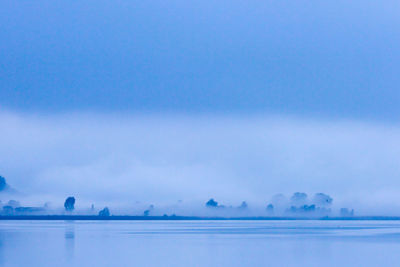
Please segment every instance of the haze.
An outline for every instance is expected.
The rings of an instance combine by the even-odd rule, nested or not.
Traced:
[[[333,197],[335,207],[355,207],[359,213],[397,214],[400,209],[399,129],[400,99],[400,54],[399,1],[378,1],[172,1],[7,1],[0,2],[0,174],[23,195],[27,204],[50,201],[61,206],[66,196],[73,195],[77,198],[77,206],[102,205],[128,206],[138,202],[171,205],[180,201],[201,206],[211,197],[226,205],[238,205],[244,201],[264,208],[275,193],[282,193],[289,197],[293,192],[326,193]]]

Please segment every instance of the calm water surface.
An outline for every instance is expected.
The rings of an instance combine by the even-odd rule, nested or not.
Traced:
[[[400,221],[0,221],[0,266],[210,266],[400,266]]]

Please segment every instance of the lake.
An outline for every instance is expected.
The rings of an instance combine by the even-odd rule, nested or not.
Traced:
[[[400,221],[341,221],[295,220],[293,221],[0,221],[0,266],[210,266],[400,266]]]

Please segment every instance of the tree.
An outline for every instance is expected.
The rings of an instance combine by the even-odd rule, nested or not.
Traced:
[[[268,204],[266,209],[268,213],[272,214],[274,211],[274,206],[272,204]]]
[[[7,187],[6,179],[4,177],[0,176],[0,191],[2,191],[6,189]]]
[[[244,200],[239,207],[239,209],[247,209],[248,207],[248,205]]]
[[[144,211],[144,216],[149,216],[151,211],[154,209],[154,205],[151,204],[148,209]]]
[[[74,210],[75,198],[73,197],[68,197],[65,201],[64,206],[66,211],[72,211]]]
[[[9,200],[7,205],[12,207],[15,208],[20,206],[20,203],[18,201],[14,200]]]
[[[307,194],[305,193],[297,192],[295,193],[294,193],[290,200],[292,205],[297,207],[305,205],[307,202]]]
[[[323,193],[316,193],[313,199],[313,203],[318,206],[321,207],[327,207],[331,205],[333,201],[333,200],[330,196]]]
[[[206,207],[218,207],[218,201],[217,203],[214,199],[210,199],[206,204]]]
[[[274,212],[283,212],[289,205],[289,199],[284,195],[280,193],[275,195],[274,195],[271,199],[269,203],[270,204],[274,207]]]
[[[109,207],[106,207],[99,212],[99,216],[101,216],[105,217],[110,216],[110,212],[108,208]]]

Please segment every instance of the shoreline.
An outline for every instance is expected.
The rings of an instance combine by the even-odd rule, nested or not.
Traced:
[[[185,216],[126,216],[122,215],[108,216],[84,215],[5,215],[7,216],[1,215],[0,218],[1,221],[8,220],[47,220],[90,221],[137,221],[180,221],[184,220],[195,221],[206,221],[219,220],[232,221],[243,220],[266,221],[279,220],[283,221],[304,220],[325,220],[332,221],[337,220],[342,221],[346,220],[347,221],[351,220],[354,221],[377,220],[385,221],[390,220],[400,220],[400,216],[364,216],[342,217],[207,217]]]

